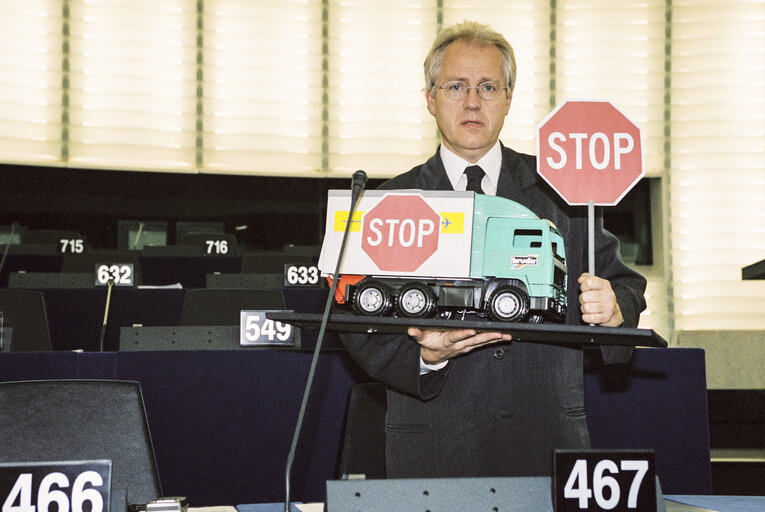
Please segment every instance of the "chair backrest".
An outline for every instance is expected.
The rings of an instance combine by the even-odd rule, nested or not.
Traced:
[[[187,221],[180,221],[175,223],[175,244],[183,244],[184,237],[188,235],[205,234],[225,234],[225,223],[221,222],[209,222]]]
[[[286,254],[300,254],[309,256],[318,260],[319,255],[321,251],[321,245],[297,245],[289,244],[282,247],[282,252]]]
[[[25,233],[22,238],[22,243],[51,244],[58,245],[62,239],[67,240],[83,239],[83,237],[78,231],[72,230],[43,229],[41,230],[30,230]]]
[[[284,310],[284,299],[281,290],[245,289],[199,289],[186,291],[180,323],[182,325],[213,326],[240,325],[240,310]]]
[[[127,492],[127,502],[134,504],[143,504],[162,496],[161,489],[140,386],[138,382],[93,380],[40,380],[0,383],[0,423],[2,430],[0,437],[0,460],[7,462],[28,462],[107,459],[112,460],[112,495]]]
[[[387,408],[387,394],[385,385],[375,382],[354,385],[350,392],[341,457],[340,476],[364,474],[367,479],[386,478],[385,459],[385,436],[384,425]]]
[[[244,274],[250,273],[261,274],[284,274],[284,267],[286,264],[307,265],[313,264],[313,259],[309,255],[297,253],[293,253],[264,251],[258,252],[245,252],[242,256],[242,268],[241,272]]]
[[[655,453],[656,473],[660,480],[662,491],[668,494],[710,494],[712,490],[708,404],[704,350],[673,348],[668,349],[636,348],[628,365],[605,365],[599,362],[599,350],[587,351],[584,378],[585,405],[592,448],[601,449],[652,449]]]
[[[4,322],[4,327],[13,328],[13,342],[11,346],[11,351],[19,352],[26,351],[43,351],[52,350],[47,313],[43,293],[36,291],[8,290],[0,290],[0,312],[3,312]]]
[[[231,256],[239,256],[238,242],[234,234],[226,233],[188,233],[181,238],[177,245],[198,247],[198,254],[205,254]]]
[[[207,273],[206,276],[206,288],[211,289],[235,289],[270,288],[275,289],[284,287],[284,273],[261,273],[257,274],[251,273],[241,274],[220,274],[216,273],[212,274]]]

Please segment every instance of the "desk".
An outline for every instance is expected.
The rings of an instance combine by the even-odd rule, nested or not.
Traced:
[[[194,506],[277,502],[284,499],[284,468],[312,356],[310,352],[273,350],[79,353],[61,352],[0,353],[0,377],[1,381],[64,378],[98,378],[136,380],[141,382],[164,495],[187,495]],[[700,494],[711,492],[703,351],[696,349],[637,349],[630,365],[617,370],[591,362],[585,369],[585,404],[593,447],[656,449],[657,471],[665,493]],[[293,468],[292,499],[308,502],[325,500],[325,481],[338,478],[340,449],[348,394],[353,384],[369,381],[345,352],[328,352],[321,355]]]
[[[98,351],[101,327],[103,322],[107,288],[103,287],[86,288],[56,288],[38,289],[44,295],[53,350],[73,350]],[[111,302],[104,344],[105,351],[117,351],[119,347],[120,328],[140,324],[144,326],[176,326],[180,323],[186,289],[162,289],[123,287],[114,286],[112,290]],[[328,294],[327,289],[283,289],[285,308],[301,312],[311,312],[322,311]],[[317,330],[305,331],[301,339],[303,347],[310,348],[316,345]],[[328,332],[324,344],[325,348],[337,348],[341,346],[336,334]]]
[[[664,495],[665,503],[667,506],[667,512],[672,512],[674,508],[685,511],[686,509],[673,506],[677,503],[694,506],[716,511],[717,512],[762,512],[765,508],[765,497],[761,496],[718,496],[710,495],[706,496],[702,495]]]
[[[721,496],[687,495],[664,495],[664,504],[667,512],[685,512],[689,510],[682,505],[689,505],[719,512],[762,512],[765,508],[765,497],[757,496]],[[285,503],[263,503],[261,504],[245,504],[236,506],[237,512],[283,512]],[[291,503],[291,512],[299,512],[295,505]]]

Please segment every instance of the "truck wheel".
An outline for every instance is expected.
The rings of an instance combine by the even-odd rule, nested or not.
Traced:
[[[390,291],[387,286],[378,281],[370,280],[358,286],[353,297],[353,307],[356,312],[361,315],[372,316],[382,316],[390,312],[392,304]]]
[[[436,309],[436,299],[432,291],[426,286],[420,283],[413,283],[403,286],[396,299],[396,306],[397,310],[402,316],[411,317],[427,317],[432,316]]]
[[[510,285],[505,285],[498,288],[492,295],[487,305],[487,311],[492,318],[499,321],[510,322],[519,321],[526,317],[529,311],[529,302],[527,294],[517,287]]]

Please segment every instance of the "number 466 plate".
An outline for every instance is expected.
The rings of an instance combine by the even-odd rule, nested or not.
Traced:
[[[2,506],[2,512],[47,512],[52,509],[61,512],[108,512],[110,508],[111,474],[111,460],[97,460],[96,461],[0,463],[0,502]]]

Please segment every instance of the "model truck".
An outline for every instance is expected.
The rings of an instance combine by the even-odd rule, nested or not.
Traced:
[[[547,320],[562,322],[566,312],[567,269],[562,235],[550,221],[539,218],[527,208],[508,199],[469,192],[406,190],[369,190],[362,195],[352,218],[335,296],[336,303],[348,306],[358,315],[380,316],[453,318],[457,315],[472,313],[498,321],[538,323]],[[350,209],[350,192],[329,190],[326,229],[318,266],[322,274],[332,281]]]

